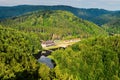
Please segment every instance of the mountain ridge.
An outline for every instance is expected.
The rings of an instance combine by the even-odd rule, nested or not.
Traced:
[[[97,35],[101,34],[101,32],[105,33],[106,34],[104,30],[95,24],[91,22],[84,20],[83,20],[80,18],[79,18],[72,13],[67,11],[55,10],[57,11],[37,11],[25,14],[20,16],[7,19],[0,22],[1,24],[2,25],[7,27],[11,27],[15,29],[21,30],[29,32],[33,32],[38,33],[38,35],[44,34],[43,35],[43,37],[47,36],[47,40],[50,39],[52,39],[52,35],[56,35],[58,39],[63,38],[67,36],[71,37],[75,36],[73,37],[87,37],[93,35]]]
[[[5,7],[0,7],[0,13],[1,11],[0,15],[0,19],[2,19],[12,17],[18,16],[23,14],[29,12],[40,10],[63,10],[72,12],[73,14],[80,18],[85,19],[83,20],[88,20],[97,24],[97,25],[101,25],[109,21],[110,20],[104,21],[104,19],[105,18],[101,19],[101,18],[102,15],[111,14],[118,12],[119,11],[111,11],[103,9],[92,8],[88,9],[84,8],[76,8],[71,6],[59,5],[51,6],[41,5],[43,6],[37,5],[38,6],[34,5],[20,5],[18,6],[13,6],[7,7],[3,6]],[[99,22],[100,20],[101,22]],[[103,20],[103,21],[101,21],[102,20]]]

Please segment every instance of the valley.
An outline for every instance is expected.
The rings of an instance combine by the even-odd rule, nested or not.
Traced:
[[[77,8],[69,6],[58,5],[54,6],[39,6],[25,5],[16,6],[10,7],[8,6],[0,7],[0,80],[119,80],[120,78],[120,67],[119,69],[120,63],[120,11],[111,11],[102,9],[92,8],[88,9],[82,8]]]

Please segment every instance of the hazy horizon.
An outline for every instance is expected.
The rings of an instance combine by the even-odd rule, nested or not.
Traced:
[[[78,8],[96,8],[110,10],[120,10],[120,0],[100,0],[98,1],[92,0],[86,1],[88,0],[73,0],[75,1],[71,0],[51,0],[53,1],[47,0],[42,1],[38,0],[33,0],[35,1],[31,0],[8,0],[10,1],[4,0],[0,0],[0,6],[11,6],[26,5],[43,5],[48,6],[63,5],[70,6]]]

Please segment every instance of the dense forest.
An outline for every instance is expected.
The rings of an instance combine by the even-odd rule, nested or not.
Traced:
[[[37,52],[43,49],[42,48],[40,44],[39,38],[34,34],[30,34],[23,32],[18,31],[10,28],[5,28],[1,26],[0,27],[0,80],[42,80],[50,80],[57,76],[53,75],[55,74],[55,72],[44,64],[38,63],[38,61],[34,58],[33,54],[39,53]]]
[[[12,17],[18,16],[29,12],[40,10],[63,10],[68,11],[72,13],[78,17],[83,19],[86,20],[91,21],[97,24],[98,25],[102,25],[114,19],[115,18],[119,18],[118,13],[119,15],[120,11],[110,11],[102,9],[93,8],[89,9],[81,8],[77,8],[69,6],[62,5],[50,6],[41,6],[37,5],[39,6],[31,5],[20,5],[18,6],[7,7],[3,6],[5,7],[1,6],[0,9],[0,19],[2,19]],[[112,16],[114,15],[118,16],[116,17]]]
[[[75,16],[71,13],[66,11],[35,11],[37,12],[32,12],[21,16],[15,17],[8,19],[3,20],[0,22],[1,24],[2,25],[6,27],[11,27],[15,29],[20,30],[27,32],[33,32],[39,35],[41,39],[45,40],[52,39],[60,39],[71,38],[75,38],[79,37],[82,38],[86,38],[92,36],[100,35],[102,34],[106,35],[107,33],[101,28],[95,24],[94,23],[83,20]]]
[[[83,9],[75,8],[68,6],[33,6],[21,5],[23,6],[5,7],[0,7],[0,80],[120,80],[120,16],[119,11],[109,11],[101,9]],[[78,38],[80,41],[72,45],[65,48],[59,48],[52,52],[51,55],[47,56],[47,58],[50,58],[55,64],[54,68],[51,68],[44,63],[38,61],[34,55],[42,55],[41,53],[44,49],[42,48],[41,43],[43,41],[55,40],[62,41],[70,41]],[[88,22],[91,21],[93,22]],[[113,35],[108,35],[111,34]]]
[[[120,34],[120,19],[116,19],[116,20],[111,21],[108,23],[102,26],[104,29],[105,30],[110,33],[116,34]]]
[[[56,61],[57,65],[55,69],[59,69],[59,73],[61,73],[61,77],[59,77],[63,80],[69,80],[70,78],[74,80],[119,80],[120,78],[120,59],[120,37],[118,34],[117,36],[107,37],[100,37],[92,38],[85,40],[82,41],[77,43],[70,47],[64,50],[58,50],[51,54],[53,55],[49,56],[51,57]]]
[[[38,66],[37,67],[37,62],[32,55],[33,54],[39,52],[37,51],[42,49],[40,45],[39,38],[32,34],[29,34],[29,35],[23,32],[22,32],[8,28],[4,28],[0,26],[0,80],[16,80],[14,79],[18,80],[19,78],[24,80],[27,79],[31,79],[35,78],[34,74],[36,74],[36,70]]]
[[[55,60],[57,66],[55,68],[51,69],[45,65],[37,62],[37,61],[32,55],[33,53],[37,53],[39,49],[40,51],[41,49],[41,47],[37,41],[39,42],[39,39],[31,36],[35,36],[35,34],[29,34],[15,30],[13,29],[0,27],[0,41],[1,39],[0,48],[0,79],[3,80],[29,80],[52,80],[71,80],[102,80],[100,79],[109,80],[119,80],[120,78],[120,67],[119,69],[120,63],[119,65],[120,59],[120,36],[118,35],[113,36],[109,37],[105,37],[101,36],[94,38],[85,39],[82,41],[75,44],[74,45],[67,48],[65,50],[61,49],[54,52],[49,57]],[[35,41],[35,43],[32,42]]]

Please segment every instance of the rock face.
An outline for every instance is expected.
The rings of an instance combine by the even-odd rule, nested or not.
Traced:
[[[44,63],[50,68],[54,68],[54,66],[50,58],[43,56],[41,56],[38,60],[39,62]]]

